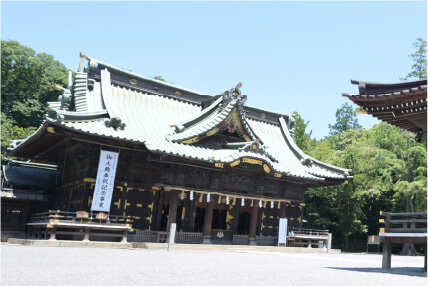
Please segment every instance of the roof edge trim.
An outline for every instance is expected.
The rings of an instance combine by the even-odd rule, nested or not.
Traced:
[[[185,88],[172,84],[162,81],[157,80],[137,74],[138,73],[131,72],[122,68],[117,67],[110,64],[105,63],[94,58],[88,56],[82,53],[80,53],[81,57],[91,62],[92,61],[106,67],[120,72],[123,73],[148,81],[158,84],[185,91],[198,95],[206,96],[210,96],[199,92],[195,91]]]

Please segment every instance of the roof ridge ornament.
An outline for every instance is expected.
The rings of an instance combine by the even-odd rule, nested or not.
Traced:
[[[60,110],[68,110],[71,100],[72,95],[70,90],[62,87],[58,85],[55,85],[55,89],[63,92],[58,97],[58,101],[61,103]]]
[[[111,127],[115,130],[119,129],[123,131],[126,126],[126,124],[124,123],[122,123],[122,121],[120,117],[113,117],[104,122],[107,127]]]
[[[243,117],[244,116],[245,116],[246,111],[244,110],[244,106],[247,99],[247,95],[242,95],[240,88],[242,87],[242,83],[240,81],[235,87],[225,91],[222,93],[223,99],[222,103],[219,105],[219,109],[222,110],[233,100],[237,100],[237,105],[239,110]]]

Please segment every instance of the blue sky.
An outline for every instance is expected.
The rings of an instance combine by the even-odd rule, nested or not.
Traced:
[[[343,104],[350,101],[341,96],[341,92],[358,93],[358,88],[350,83],[350,79],[388,83],[397,82],[411,70],[412,60],[407,56],[415,51],[411,44],[419,37],[427,39],[427,2],[213,2],[1,2],[1,40],[13,39],[40,52],[51,54],[70,69],[76,71],[80,61],[79,51],[101,61],[150,77],[160,75],[168,81],[183,87],[213,95],[235,86],[239,82],[243,83],[242,92],[248,96],[247,104],[285,113],[299,112],[306,121],[310,121],[309,128],[318,140],[329,134],[328,124],[334,124],[336,110]],[[358,115],[359,121],[367,130],[379,122],[368,115]]]

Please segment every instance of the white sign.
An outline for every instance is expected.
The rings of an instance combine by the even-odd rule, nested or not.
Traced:
[[[172,251],[175,239],[176,227],[176,223],[171,223],[170,228],[168,243],[168,247],[167,249],[168,251]]]
[[[280,244],[284,244],[286,247],[287,232],[287,228],[288,220],[285,218],[280,218],[279,222],[278,239],[278,247],[279,245]]]
[[[118,153],[101,150],[97,176],[92,202],[91,211],[100,211],[109,212],[111,203],[114,186],[117,165],[118,159]]]

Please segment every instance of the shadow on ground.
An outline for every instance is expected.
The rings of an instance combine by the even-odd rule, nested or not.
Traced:
[[[326,268],[340,270],[352,271],[361,272],[382,273],[401,275],[414,276],[423,277],[427,277],[427,273],[423,268],[415,267],[395,267],[390,270],[383,270],[380,268],[353,268],[333,267],[328,267]]]

